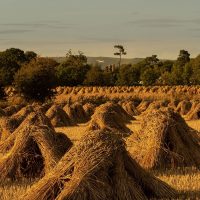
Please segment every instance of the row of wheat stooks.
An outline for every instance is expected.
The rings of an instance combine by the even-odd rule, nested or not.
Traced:
[[[1,117],[0,122],[0,182],[10,178],[14,181],[26,178],[39,179],[27,192],[16,199],[27,200],[118,200],[147,199],[153,198],[156,199],[167,198],[165,199],[177,198],[178,192],[148,172],[149,169],[166,169],[193,166],[199,168],[200,164],[200,150],[198,133],[188,126],[180,114],[185,115],[199,117],[199,102],[188,102],[184,101],[176,105],[175,102],[171,102],[164,106],[162,102],[153,102],[143,101],[138,105],[134,102],[129,101],[116,103],[110,102],[100,105],[88,103],[83,105],[79,103],[61,105],[51,104],[8,107],[0,110]],[[56,132],[54,127],[70,126],[74,126],[80,123],[87,123],[86,133],[77,144],[73,144],[65,134]],[[141,130],[134,133],[125,125],[139,115],[142,119]],[[126,139],[127,146],[124,144]]]

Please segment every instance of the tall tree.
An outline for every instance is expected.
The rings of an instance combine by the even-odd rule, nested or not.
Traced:
[[[122,45],[115,45],[114,48],[118,50],[118,51],[113,54],[119,56],[119,66],[120,68],[121,64],[122,55],[126,55],[127,53]]]
[[[190,62],[190,53],[189,55],[188,51],[184,50],[180,50],[180,51],[179,55],[172,68],[171,75],[171,84],[176,85],[183,85],[185,81],[184,79],[189,75],[185,75],[189,73],[188,69],[185,68],[185,65]],[[183,73],[185,73],[186,71],[186,74]],[[185,72],[184,71],[185,69]]]
[[[138,85],[140,80],[140,72],[138,67],[134,65],[122,65],[120,69],[119,70],[117,82],[117,85],[125,85],[123,86],[128,85],[126,86]]]
[[[36,59],[37,58],[37,54],[35,52],[31,51],[26,51],[25,53],[26,59],[29,63],[32,59]]]
[[[87,58],[84,54],[83,52],[79,51],[78,50],[78,54],[73,54],[71,50],[69,50],[66,55],[66,59],[65,63],[68,65],[73,66],[78,66],[76,67],[82,66],[87,64]]]
[[[180,51],[179,55],[177,59],[177,63],[176,64],[183,67],[184,65],[190,61],[190,53],[189,55],[188,51],[184,50],[180,50]]]
[[[87,72],[85,80],[84,79],[84,84],[88,86],[90,85],[91,86],[103,86],[104,84],[104,74],[101,68],[97,66],[92,67],[88,72]]]
[[[24,51],[20,49],[15,48],[12,48],[5,50],[4,53],[6,57],[15,62],[19,64],[20,65],[26,62],[26,57]]]
[[[16,72],[20,67],[20,64],[19,59],[17,59],[18,56],[17,55],[13,55],[10,51],[8,52],[5,51],[0,53],[0,81],[3,86],[11,85],[13,80],[13,77]]]
[[[58,84],[62,86],[74,86],[81,85],[83,82],[87,73],[90,68],[90,66],[88,65],[80,66],[76,67],[78,66],[65,65],[65,63],[61,63],[56,69],[56,73]]]
[[[145,62],[150,66],[154,66],[158,64],[160,60],[158,59],[157,55],[152,55],[151,57],[147,57],[145,58]]]
[[[192,70],[192,74],[190,78],[191,84],[195,85],[198,84],[199,86],[200,82],[200,56],[199,54],[196,58],[192,59],[191,60],[189,64],[191,64]]]
[[[57,67],[56,72],[57,77],[58,81],[58,84],[64,86],[74,86],[81,85],[83,82],[88,71],[89,69],[90,71],[90,67],[87,63],[87,57],[80,51],[79,50],[78,54],[73,54],[71,50],[69,50],[66,55],[66,60]]]
[[[156,84],[156,82],[158,79],[160,75],[158,70],[156,68],[152,69],[153,68],[149,68],[145,70],[144,73],[141,74],[141,77],[140,77],[143,84],[143,85],[148,86],[148,85],[152,85]]]

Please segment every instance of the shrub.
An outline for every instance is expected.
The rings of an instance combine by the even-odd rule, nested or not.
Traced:
[[[15,86],[18,92],[20,92],[25,98],[30,100],[30,99],[42,101],[45,100],[46,97],[50,97],[52,94],[52,89],[55,85],[56,81],[55,74],[55,68],[58,64],[56,62],[50,59],[44,58],[39,58],[35,60],[32,60],[29,64],[25,65],[16,73],[14,81]]]

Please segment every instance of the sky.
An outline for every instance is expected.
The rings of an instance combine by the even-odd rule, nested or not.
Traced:
[[[13,47],[25,50],[32,50],[42,56],[65,56],[66,52],[70,49],[74,52],[81,50],[86,56],[113,56],[114,50],[113,45],[118,44],[123,45],[127,51],[127,58],[146,57],[155,54],[160,58],[176,59],[180,50],[183,49],[190,51],[192,57],[197,56],[200,52],[200,0],[0,0],[0,51]]]

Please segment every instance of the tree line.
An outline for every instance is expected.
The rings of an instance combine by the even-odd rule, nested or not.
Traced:
[[[47,97],[52,95],[52,88],[59,86],[117,86],[156,85],[195,85],[200,84],[200,55],[192,59],[191,60],[189,52],[185,50],[181,50],[176,60],[161,60],[155,55],[146,58],[136,64],[131,64],[121,65],[121,56],[127,54],[121,45],[114,46],[120,51],[115,53],[115,55],[119,56],[119,66],[116,66],[114,70],[105,70],[99,65],[89,65],[87,62],[87,58],[80,50],[77,54],[73,54],[71,50],[68,51],[64,62],[58,63],[54,60],[49,58],[39,57],[35,52],[31,51],[24,52],[23,50],[14,48],[8,49],[0,53],[0,86],[3,92],[4,87],[12,85],[16,88],[18,92],[22,94],[25,98],[30,99],[43,100]]]

